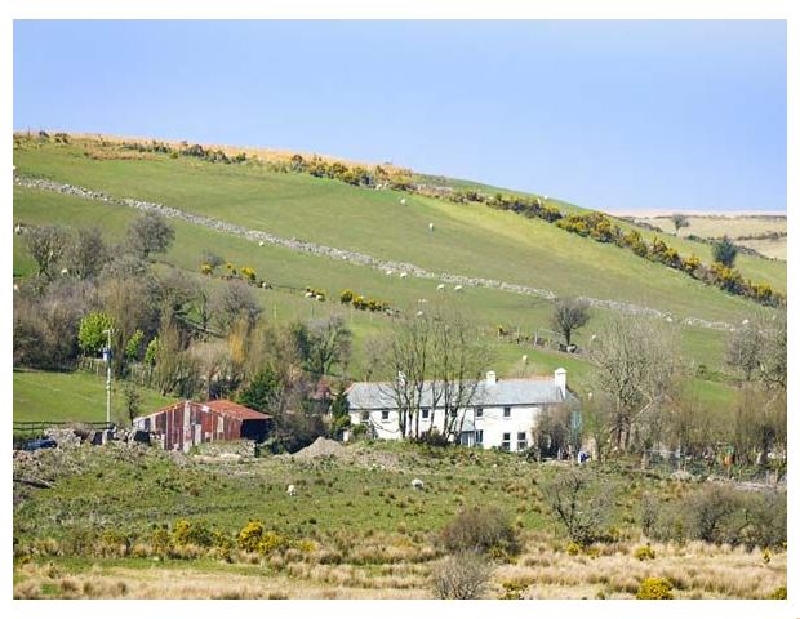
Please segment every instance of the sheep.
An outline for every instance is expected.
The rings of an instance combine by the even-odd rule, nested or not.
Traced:
[[[406,203],[405,197],[404,199],[403,197],[400,201],[400,202],[401,205],[405,205]]]
[[[431,223],[429,223],[429,229],[432,233],[434,230],[434,225],[431,221]]]
[[[263,247],[264,245],[264,241],[262,240],[263,241],[259,241],[259,247]]]
[[[412,487],[416,490],[421,490],[424,488],[424,484],[422,480],[416,478],[414,479],[413,479],[411,483]]]
[[[424,315],[423,311],[419,310],[416,314],[417,317],[420,317]]]
[[[295,496],[296,492],[295,491],[295,486],[292,484],[290,484],[287,489],[287,494],[290,496]]]
[[[18,284],[14,284],[13,287],[14,292],[18,292],[19,288]]]
[[[437,290],[442,291],[445,289],[445,285],[444,284],[440,284],[438,285],[437,286]]]
[[[310,298],[308,299],[315,297],[314,293],[310,292],[306,292],[305,294],[305,298]]]
[[[400,278],[406,278],[407,276],[407,272],[404,271],[400,273]]]
[[[62,268],[61,273],[62,276],[67,276],[68,274],[68,269],[66,268]]]
[[[385,271],[387,276],[392,276],[394,272],[393,270],[389,269]]]
[[[461,285],[457,285],[454,287],[454,291],[457,292],[462,292],[463,290],[463,286]]]

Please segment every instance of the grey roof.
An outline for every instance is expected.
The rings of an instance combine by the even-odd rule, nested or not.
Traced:
[[[564,401],[558,388],[552,378],[538,378],[534,379],[499,379],[492,386],[481,380],[470,406],[496,407],[501,406],[554,404]],[[398,408],[393,393],[393,389],[391,383],[375,383],[357,382],[348,389],[348,400],[351,410],[373,410]],[[421,407],[432,407],[431,382],[425,381],[423,390]],[[577,402],[577,398],[567,390],[567,400]]]

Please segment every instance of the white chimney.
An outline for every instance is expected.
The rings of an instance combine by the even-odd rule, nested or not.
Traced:
[[[566,370],[563,368],[559,368],[555,370],[554,377],[554,383],[561,393],[562,399],[566,397]]]
[[[486,374],[486,384],[487,386],[491,386],[495,384],[496,382],[496,375],[494,370],[489,370]]]

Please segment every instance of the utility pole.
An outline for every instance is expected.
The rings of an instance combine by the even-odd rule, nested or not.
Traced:
[[[104,352],[104,356],[107,364],[107,378],[106,382],[107,402],[107,424],[110,424],[111,420],[111,392],[112,370],[112,345],[111,338],[114,330],[109,328],[103,331],[107,334],[107,347]]]

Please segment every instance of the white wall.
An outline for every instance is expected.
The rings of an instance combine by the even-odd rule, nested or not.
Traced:
[[[465,411],[460,411],[459,416],[466,416],[467,420],[474,421],[475,430],[483,430],[483,448],[502,447],[503,433],[510,433],[511,451],[517,451],[517,434],[523,431],[529,448],[532,442],[532,431],[542,407],[519,407],[513,406],[510,418],[503,418],[503,407],[495,408],[483,408],[483,418],[475,418],[475,409],[471,407]],[[368,411],[369,420],[376,431],[377,438],[386,439],[401,439],[398,411],[389,409],[387,421],[382,419],[382,411]],[[434,425],[440,432],[444,432],[445,410],[437,408],[435,412]],[[420,416],[419,425],[420,434],[431,429],[431,411],[427,420]],[[350,413],[352,425],[362,424],[362,411],[355,410]],[[412,431],[408,427],[407,435]]]

